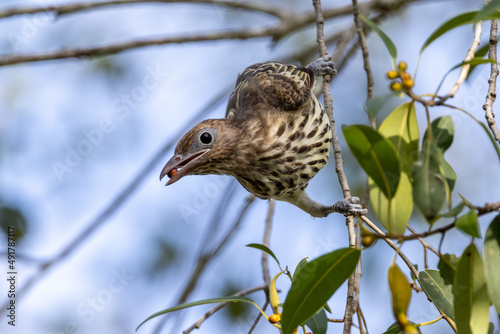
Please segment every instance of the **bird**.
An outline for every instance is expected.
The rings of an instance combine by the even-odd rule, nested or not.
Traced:
[[[368,211],[359,204],[359,197],[350,197],[339,201],[332,205],[324,205],[311,199],[305,190],[309,182],[327,163],[331,149],[332,135],[329,117],[313,92],[315,78],[326,74],[335,75],[337,71],[330,55],[318,59],[305,67],[277,61],[270,61],[257,63],[246,68],[238,77],[234,89],[229,98],[224,119],[204,119],[186,133],[177,144],[173,156],[161,170],[160,181],[166,176],[170,177],[166,185],[171,185],[187,175],[231,175],[249,192],[261,199],[273,199],[290,203],[314,217],[325,217],[334,211],[346,215],[363,215]]]

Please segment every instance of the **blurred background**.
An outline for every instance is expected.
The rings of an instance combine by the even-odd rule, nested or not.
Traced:
[[[8,225],[17,227],[16,263],[18,274],[16,327],[9,326],[3,313],[0,323],[0,333],[134,333],[136,326],[151,314],[175,304],[183,298],[188,301],[221,296],[263,284],[260,252],[244,245],[262,241],[269,202],[257,199],[246,208],[248,193],[231,178],[222,176],[187,177],[167,188],[157,179],[163,166],[172,155],[175,144],[188,129],[204,118],[223,118],[227,99],[239,72],[252,63],[270,60],[312,61],[317,55],[315,27],[312,23],[275,41],[269,37],[170,44],[133,49],[109,56],[90,58],[86,57],[28,63],[0,67],[0,208],[2,228]],[[0,18],[0,51],[3,55],[30,54],[77,48],[86,48],[143,39],[265,27],[278,22],[272,15],[214,4],[166,3],[148,3],[110,6],[58,16],[51,12]],[[500,167],[492,145],[481,128],[461,113],[434,107],[432,117],[450,114],[455,122],[456,136],[445,157],[458,175],[455,194],[460,193],[476,205],[500,200]],[[293,269],[302,258],[311,258],[348,245],[344,216],[335,214],[323,219],[314,219],[290,204],[278,202],[275,208],[270,246],[283,265]],[[398,60],[405,60],[413,73],[422,43],[443,21],[465,11],[481,8],[482,0],[458,0],[454,1],[415,1],[385,13],[380,25],[398,47]],[[380,241],[364,252],[360,303],[371,333],[383,333],[393,321],[386,273],[394,251]],[[345,56],[332,86],[336,124],[369,124],[364,108],[367,84],[360,51]],[[414,89],[418,93],[432,93],[448,70],[462,61],[473,40],[471,25],[456,29],[431,45],[422,56]],[[247,305],[231,305],[203,323],[198,333],[247,333],[258,312]],[[484,121],[483,106],[490,66],[479,66],[451,102]],[[200,306],[147,322],[138,333],[181,333],[198,320],[211,306]],[[377,35],[367,37],[377,96],[390,93],[384,73],[391,68],[391,58]],[[332,159],[307,188],[311,197],[326,204],[342,198]],[[354,195],[362,197],[366,179],[341,137],[346,172]],[[438,313],[422,293],[414,294],[408,317],[416,323],[438,318]],[[446,235],[441,249],[459,255],[470,239],[456,230]],[[314,10],[309,1],[272,0],[265,3],[299,13]],[[78,1],[41,1],[3,0],[0,9],[64,4]],[[327,20],[325,27],[328,36],[352,27],[351,14]],[[334,318],[343,318],[346,293],[345,284],[329,302]],[[419,244],[407,242],[403,249],[413,262],[423,267],[423,250]],[[447,323],[443,322],[422,329],[423,333],[450,333]],[[417,211],[409,224],[421,232],[429,227]],[[254,333],[276,333],[276,329],[261,319]],[[323,9],[346,7],[351,1],[323,1]],[[0,269],[7,275],[7,246],[1,247]],[[7,280],[0,282],[0,305],[7,303]],[[405,99],[394,98],[381,112],[381,118]],[[449,90],[459,72],[453,72],[445,80],[442,92]],[[261,290],[249,296],[261,305],[266,301]],[[329,324],[329,334],[342,332],[342,324]],[[417,109],[421,133],[425,129],[423,109]],[[482,41],[488,42],[489,24],[484,23]],[[277,286],[286,292],[290,284],[283,277]],[[200,253],[218,250],[206,263]],[[492,216],[481,217],[483,233]],[[437,258],[430,254],[430,268],[437,268]],[[270,260],[271,275],[278,273],[278,266]],[[439,235],[428,239],[437,248]],[[499,322],[491,312],[498,334]],[[330,45],[329,52],[334,53],[337,45]],[[194,284],[184,293],[191,278]]]

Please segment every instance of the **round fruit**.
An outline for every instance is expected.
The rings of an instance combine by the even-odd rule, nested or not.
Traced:
[[[392,80],[397,78],[398,77],[398,73],[397,72],[393,70],[389,70],[386,74],[387,78]]]
[[[414,85],[414,81],[411,79],[405,79],[404,81],[403,79],[403,83],[402,81],[404,87],[408,89],[413,87]]]
[[[411,79],[411,75],[407,72],[403,72],[401,75],[401,79],[404,81],[405,80]]]
[[[399,82],[392,82],[390,86],[391,90],[396,91],[400,90],[402,87],[401,83]]]
[[[362,238],[361,242],[363,246],[367,248],[371,246],[375,241],[376,240],[373,234],[365,234],[367,235],[363,235]]]
[[[170,179],[171,178],[179,171],[175,168],[171,170],[170,170],[167,175]]]
[[[278,323],[281,319],[279,314],[273,314],[269,316],[269,323],[270,321],[273,325],[274,324]]]
[[[399,70],[402,72],[404,72],[407,68],[407,63],[403,61],[401,61],[398,65]]]

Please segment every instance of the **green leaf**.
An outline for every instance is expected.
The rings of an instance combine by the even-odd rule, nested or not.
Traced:
[[[380,112],[396,98],[393,93],[388,93],[390,94],[387,94],[376,96],[366,101],[365,108],[365,110],[367,113],[371,118],[375,118]]]
[[[452,118],[449,116],[443,116],[433,120],[431,124],[432,139],[439,149],[440,149],[444,152],[450,147],[453,140],[454,132],[455,132]],[[423,138],[423,143],[428,139],[428,131],[426,131]]]
[[[497,13],[500,6],[500,1],[498,0],[491,0],[488,4],[484,5],[481,9],[476,15],[474,19],[476,21],[485,20],[489,20],[491,16]]]
[[[308,320],[307,319],[306,324],[313,333],[314,334],[326,334],[328,322],[325,310],[322,308]]]
[[[457,218],[455,225],[457,228],[470,235],[473,237],[477,237],[479,238],[481,237],[478,224],[477,218],[477,214],[475,210],[469,210],[469,212]]]
[[[440,153],[439,158],[439,165],[440,173],[443,175],[446,182],[447,190],[446,188],[449,209],[450,207],[451,209],[452,197],[452,192],[454,188],[456,182],[457,176],[450,164],[444,159],[444,155]]]
[[[435,306],[454,321],[455,321],[454,316],[453,300],[452,285],[446,284],[442,277],[440,275],[439,271],[435,270],[426,270],[419,273],[419,277],[422,287],[429,296]]]
[[[214,298],[202,300],[186,303],[169,308],[156,313],[150,316],[141,323],[136,329],[136,331],[145,323],[150,320],[158,316],[168,313],[191,307],[196,306],[208,304],[218,303],[235,302],[244,302],[252,304],[267,318],[266,314],[262,310],[254,301],[250,299],[245,297],[230,296],[228,297]]]
[[[421,53],[434,41],[449,31],[457,27],[468,24],[472,24],[477,21],[476,17],[479,11],[473,11],[461,14],[450,19],[437,28],[426,40],[422,46],[420,52]],[[488,19],[499,18],[500,14],[497,12],[483,16],[483,20]]]
[[[483,263],[478,251],[474,244],[470,244],[464,251],[459,262],[453,288],[455,316],[458,333],[463,334],[472,334],[487,333],[489,321],[489,310],[490,302],[486,285]]]
[[[306,264],[299,272],[293,281],[283,306],[283,311],[281,321],[283,334],[291,334],[297,326],[301,325],[317,312],[352,273],[356,266],[360,256],[360,250],[353,248],[344,248],[332,252],[322,256]]]
[[[386,47],[394,61],[394,63],[397,57],[397,49],[395,45],[392,41],[377,25],[377,24],[370,20],[366,17],[362,15],[360,15],[360,16],[371,29],[376,33],[377,33],[384,43]]]
[[[481,57],[475,57],[472,59],[468,61],[464,61],[459,64],[456,65],[449,70],[449,72],[453,71],[455,69],[462,67],[466,65],[476,66],[478,65],[495,63],[496,62],[492,59],[484,59],[482,55]]]
[[[446,284],[451,285],[454,283],[455,276],[460,258],[458,258],[453,254],[445,254],[440,257],[440,260],[438,264],[438,268],[441,276]]]
[[[419,140],[419,133],[415,110],[415,105],[412,101],[407,103],[404,103],[392,111],[381,124],[378,132],[391,141],[394,146],[402,164],[402,170],[410,176],[411,176],[412,166],[418,156]]]
[[[393,313],[398,320],[401,314],[406,315],[408,307],[410,302],[411,296],[411,289],[410,284],[406,277],[402,272],[397,265],[393,264],[389,269],[388,274],[388,280],[392,298]]]
[[[15,239],[16,241],[20,241],[25,235],[28,229],[28,223],[25,217],[22,212],[14,208],[6,206],[1,206],[0,202],[0,228],[4,231],[5,235]]]
[[[277,258],[273,252],[266,246],[262,244],[254,243],[253,243],[245,245],[248,247],[255,248],[263,251],[271,256],[277,263],[281,270],[280,264]]]
[[[408,176],[404,173],[401,173],[398,188],[393,198],[389,201],[380,189],[380,188],[376,186],[373,180],[369,177],[370,200],[373,210],[380,222],[388,232],[390,234],[404,234],[413,210],[413,199],[412,186]]]
[[[394,147],[389,140],[385,138],[376,131],[364,125],[343,126],[343,133],[348,146],[360,165],[365,171],[374,181],[388,199],[392,199],[398,186],[400,174],[400,164]]]
[[[490,224],[486,232],[484,240],[484,256],[486,277],[489,294],[498,314],[500,315],[500,215],[497,215]]]
[[[414,163],[413,174],[413,196],[414,202],[430,224],[434,222],[445,200],[447,187],[446,180],[444,176],[441,172],[439,164],[442,151],[438,149],[435,143],[431,140],[426,140],[423,145],[423,149],[419,160]]]
[[[437,216],[440,218],[448,218],[455,217],[462,211],[465,206],[465,204],[464,202],[460,202],[459,204],[449,211],[445,213],[442,213]]]
[[[382,334],[407,334],[400,327],[398,323],[399,322],[394,322],[387,330],[387,331]],[[411,321],[407,322],[411,325],[414,325],[415,323]],[[417,326],[417,333],[421,333],[420,329]]]
[[[488,330],[488,334],[494,334],[494,324],[490,322],[489,325]]]
[[[297,265],[295,269],[293,274],[292,281],[295,280],[296,277],[302,268],[309,262],[307,257],[305,258],[303,258]]]
[[[474,58],[484,58],[489,51],[489,43],[486,43],[486,44],[477,49],[477,50],[474,55]],[[466,80],[468,80],[471,76],[472,72],[474,71],[477,66],[477,65],[472,64],[469,69]]]

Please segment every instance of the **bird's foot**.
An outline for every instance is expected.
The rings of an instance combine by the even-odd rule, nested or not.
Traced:
[[[338,212],[347,216],[350,215],[354,215],[358,216],[360,215],[364,215],[367,213],[367,209],[363,208],[362,205],[356,203],[359,203],[359,198],[357,197],[349,197],[351,198],[344,199],[339,201],[330,207],[332,210],[332,212]]]
[[[332,76],[332,77],[336,75],[337,71],[335,67],[335,64],[332,60],[332,59],[331,55],[327,55],[316,60],[310,64],[306,66],[306,67],[314,72],[315,76],[322,76],[328,74]]]

